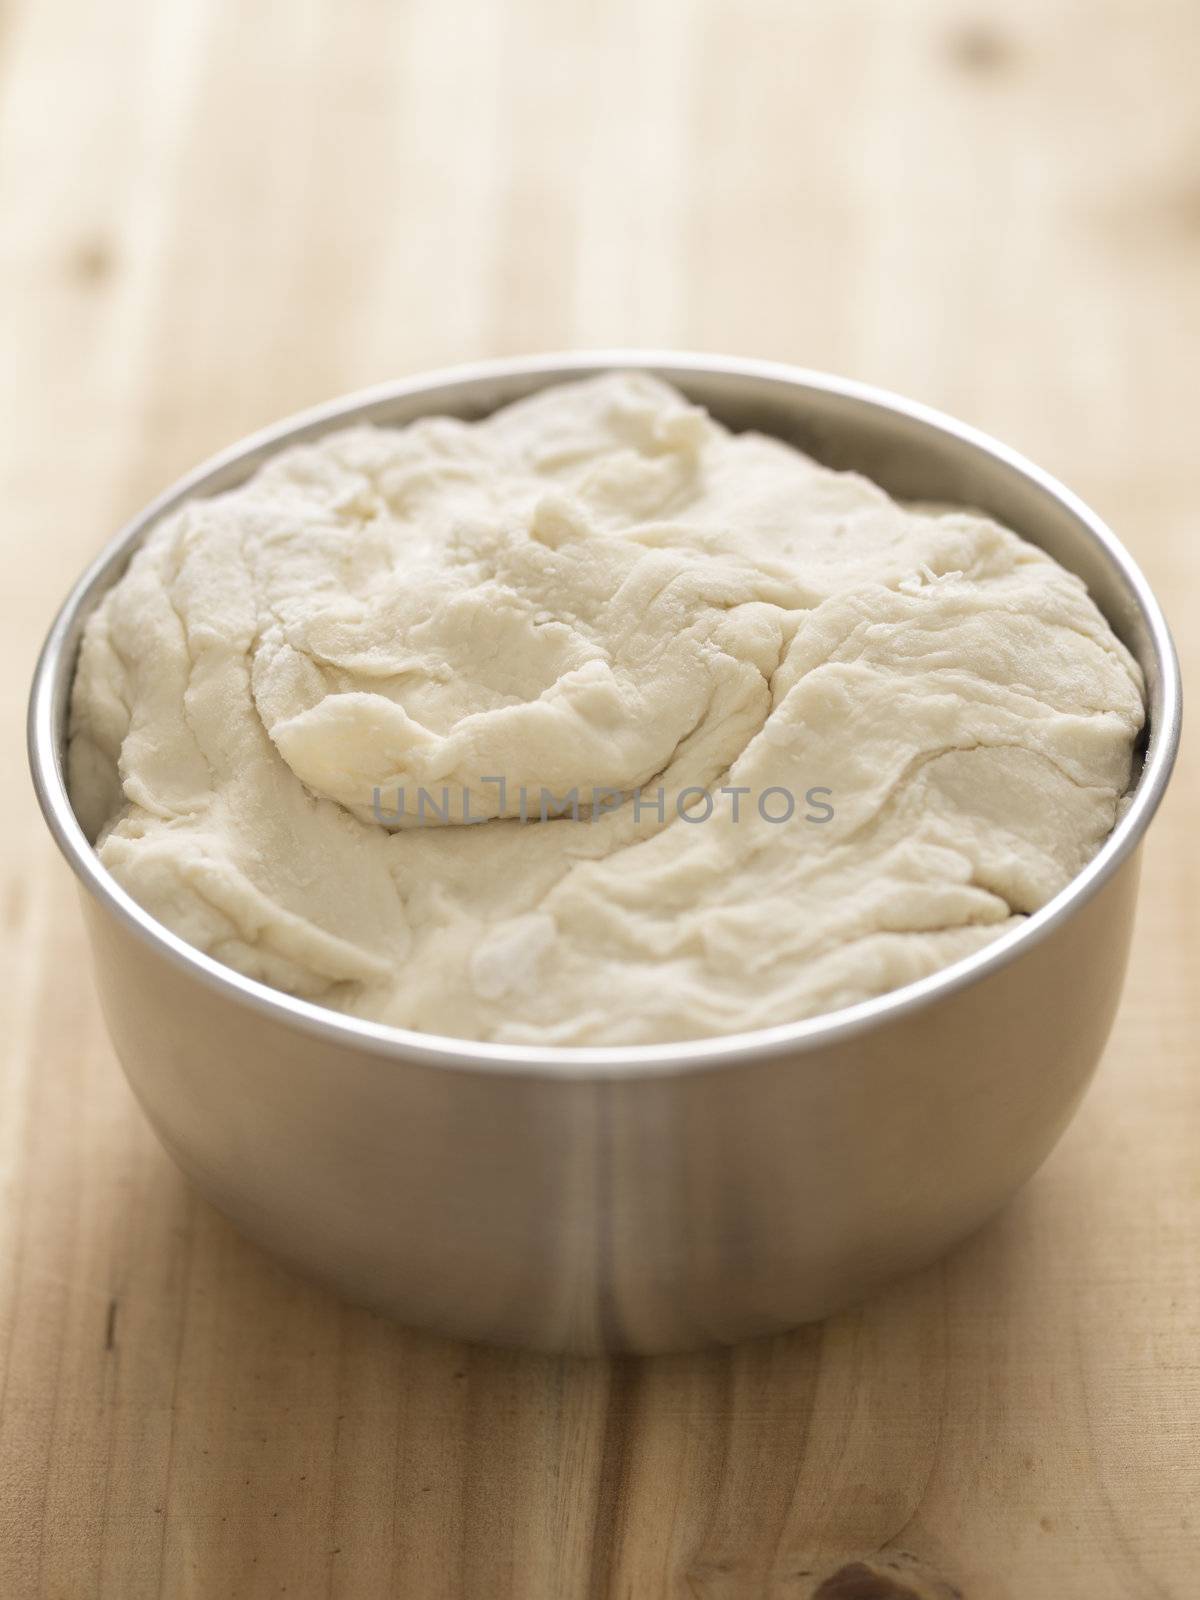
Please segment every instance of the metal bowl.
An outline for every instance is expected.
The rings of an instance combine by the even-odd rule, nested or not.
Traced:
[[[52,626],[33,680],[29,730],[33,778],[48,825],[79,881],[104,1016],[132,1087],[166,1147],[211,1199],[253,1237],[306,1272],[405,1321],[456,1336],[556,1349],[657,1351],[765,1334],[829,1314],[894,1275],[927,1262],[982,1223],[1039,1166],[1066,1126],[1096,1066],[1117,1008],[1133,921],[1140,843],[1168,783],[1181,729],[1178,663],[1164,618],[1143,577],[1111,532],[1072,494],[1017,454],[939,413],[859,384],[767,363],[664,353],[611,351],[479,364],[388,385],[323,407],[254,436],[188,475],[134,518],[78,582]],[[971,957],[881,998],[812,1020],[721,1039],[639,1048],[550,1049],[467,1043],[354,1020],[250,981],[190,947],[140,909],[102,867],[74,817],[63,778],[68,693],[83,622],[152,524],[182,500],[238,485],[275,449],[357,420],[397,425],[434,412],[474,419],[541,387],[616,367],[653,370],[729,425],[779,434],[832,466],[859,469],[900,498],[958,503],[984,509],[1076,571],[1147,674],[1150,731],[1132,804],[1089,867],[1039,913]]]

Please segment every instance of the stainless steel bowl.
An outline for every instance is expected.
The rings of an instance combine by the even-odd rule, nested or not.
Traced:
[[[982,1223],[1041,1163],[1067,1124],[1099,1059],[1119,1000],[1133,920],[1140,843],[1167,785],[1181,730],[1178,663],[1164,618],[1143,577],[1110,531],[1076,497],[1017,454],[943,415],[862,385],[767,363],[659,353],[604,352],[479,364],[389,385],[318,409],[251,438],[187,476],[129,523],[75,587],[51,629],[33,681],[29,726],[33,777],[48,825],[79,881],[104,1015],[130,1082],[167,1149],[219,1207],[270,1249],[354,1299],[446,1334],[542,1347],[650,1351],[740,1339],[824,1316],[895,1274],[927,1262]],[[1067,889],[1014,932],[930,978],[836,1014],[756,1033],[677,1045],[559,1050],[465,1043],[352,1020],[248,980],[187,946],[131,900],[100,865],[70,809],[63,764],[68,693],[82,625],[153,522],[184,499],[234,487],[279,447],[361,419],[397,425],[431,412],[476,418],[535,389],[615,367],[652,369],[730,425],[782,435],[831,465],[861,470],[901,497],[967,504],[987,510],[1077,572],[1147,673],[1149,739],[1133,802],[1101,852]]]

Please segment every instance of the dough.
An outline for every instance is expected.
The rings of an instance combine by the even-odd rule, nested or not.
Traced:
[[[356,427],[280,453],[238,490],[187,504],[157,525],[87,624],[73,690],[69,771],[72,800],[107,869],[151,914],[192,944],[249,976],[354,1015],[457,1038],[565,1046],[672,1041],[772,1026],[849,1005],[926,975],[995,939],[1065,886],[1109,835],[1128,787],[1143,711],[1142,675],[1073,574],[981,514],[902,507],[864,477],[825,469],[780,440],[730,432],[649,375],[619,373],[549,389],[475,424],[434,417],[401,429]]]

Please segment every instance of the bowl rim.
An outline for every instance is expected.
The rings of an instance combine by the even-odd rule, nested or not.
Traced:
[[[374,1056],[435,1068],[480,1070],[535,1077],[603,1079],[671,1075],[812,1052],[908,1017],[996,972],[1048,938],[1109,881],[1138,847],[1166,789],[1178,750],[1182,712],[1179,662],[1166,619],[1145,577],[1110,528],[1075,493],[1023,456],[987,434],[938,410],[873,385],[775,361],[656,349],[618,348],[574,351],[458,364],[362,389],[289,416],[215,453],[156,496],[108,541],[71,588],[48,631],[33,674],[27,725],[29,758],[36,795],[50,832],[80,884],[133,935],[202,985],[316,1041],[356,1048]],[[554,1047],[469,1041],[365,1020],[295,997],[242,974],[191,946],[145,911],[104,868],[75,817],[55,741],[55,715],[64,676],[74,671],[75,655],[69,648],[78,615],[162,515],[217,476],[256,455],[271,453],[299,437],[317,436],[371,408],[448,387],[544,376],[550,384],[614,369],[736,377],[813,390],[887,410],[984,454],[1027,479],[1072,515],[1116,570],[1138,609],[1154,654],[1157,682],[1143,767],[1128,808],[1096,855],[1058,894],[1016,928],[964,958],[888,993],[804,1020],[739,1033],[659,1044]]]

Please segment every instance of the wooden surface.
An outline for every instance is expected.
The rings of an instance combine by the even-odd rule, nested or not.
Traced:
[[[332,1597],[336,1600],[655,1600],[907,1600],[916,1593],[980,1600],[1191,1600],[1200,1593],[1200,891],[1192,748],[1149,845],[1136,950],[1122,1014],[1094,1092],[1047,1167],[1002,1217],[940,1265],[822,1326],[726,1353],[613,1365],[492,1353],[400,1330],[287,1276],[192,1194],[148,1133],[110,1053],[93,998],[71,884],[34,811],[17,741],[32,653],[70,578],[122,519],[185,467],[254,426],[348,388],[461,358],[611,342],[688,346],[791,359],[906,390],[993,430],[1062,475],[1114,521],[1167,601],[1189,669],[1199,666],[1200,10],[1193,0],[1018,0],[1004,7],[872,0],[526,0],[508,6],[431,1],[9,0],[0,13],[3,606],[3,1082],[0,1103],[0,1597]]]

